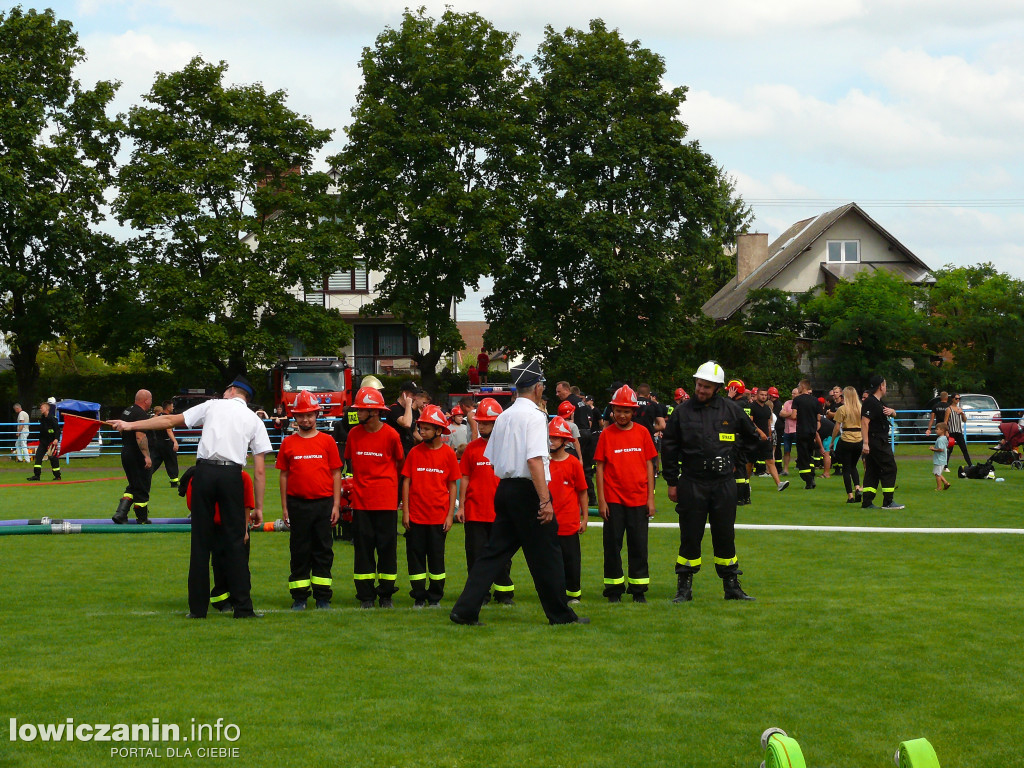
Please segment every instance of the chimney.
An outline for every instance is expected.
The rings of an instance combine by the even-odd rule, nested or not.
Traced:
[[[742,282],[756,269],[768,259],[768,235],[764,233],[750,233],[737,235],[737,281]]]

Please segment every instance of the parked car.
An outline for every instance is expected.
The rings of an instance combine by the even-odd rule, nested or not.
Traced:
[[[965,413],[965,434],[968,439],[1001,439],[1000,424],[1002,420],[1002,415],[997,402],[991,395],[970,393],[961,393],[960,398],[960,405]]]

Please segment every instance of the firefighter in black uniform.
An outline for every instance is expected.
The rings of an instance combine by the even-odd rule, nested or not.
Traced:
[[[737,492],[734,470],[739,452],[752,452],[758,444],[756,429],[750,418],[732,400],[715,395],[724,382],[724,371],[716,362],[708,361],[695,372],[695,396],[677,406],[667,424],[663,441],[664,474],[670,500],[677,502],[676,510],[680,521],[680,545],[676,568],[678,583],[675,603],[692,600],[692,578],[701,568],[701,544],[706,522],[710,521],[716,571],[723,582],[725,599],[752,600],[742,589],[738,580],[739,570],[735,547],[735,527]]]
[[[735,481],[737,485],[737,506],[747,505],[751,504],[750,479],[747,466],[748,462],[747,452],[738,449],[736,453],[737,462],[734,472]],[[751,418],[750,402],[745,398],[746,390],[744,382],[738,379],[730,380],[727,386],[727,394],[729,399],[736,403],[747,416]]]
[[[45,402],[40,405],[40,417],[33,436],[39,441],[34,457],[34,475],[27,477],[29,481],[36,482],[41,480],[43,458],[50,452],[49,460],[54,480],[58,481],[62,479],[57,454],[61,430],[55,415],[50,414],[54,404],[49,402]]]
[[[893,501],[897,474],[897,465],[890,442],[890,429],[888,417],[895,415],[895,410],[885,405],[882,399],[888,390],[884,377],[875,374],[869,382],[870,394],[862,406],[861,428],[863,441],[862,445],[865,467],[862,490],[862,509],[880,509],[872,502],[880,486],[883,496],[882,509],[893,510],[903,510],[904,506]]]
[[[177,440],[173,435],[173,429],[155,430],[149,433],[151,459],[152,459],[151,474],[155,474],[161,465],[165,467],[171,488],[177,488],[180,482],[177,456],[178,446]],[[162,404],[163,414],[168,415],[173,414],[174,410],[173,400],[167,400]]]
[[[148,433],[143,431],[138,431],[133,434],[122,435],[121,461],[127,480],[127,486],[112,518],[113,522],[119,524],[127,523],[129,509],[133,509],[139,524],[149,523],[148,508],[152,477],[152,463]],[[147,412],[152,404],[152,394],[144,389],[137,392],[133,405],[124,409],[120,419],[125,422],[137,422],[148,418]]]

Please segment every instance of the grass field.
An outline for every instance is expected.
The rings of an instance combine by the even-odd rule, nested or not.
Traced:
[[[609,605],[601,600],[601,533],[596,527],[583,536],[584,614],[592,618],[590,626],[547,627],[520,557],[512,568],[518,589],[515,608],[485,607],[480,628],[454,627],[446,615],[465,578],[461,528],[456,526],[449,538],[445,611],[412,611],[400,538],[398,610],[360,611],[353,600],[351,547],[336,542],[335,610],[292,614],[287,589],[287,534],[254,534],[251,559],[254,601],[263,621],[185,620],[188,535],[0,536],[3,588],[0,714],[7,723],[145,723],[155,718],[188,729],[191,722],[237,724],[239,740],[201,745],[237,747],[241,756],[220,763],[253,766],[757,766],[763,757],[757,738],[765,727],[777,724],[799,740],[810,766],[848,768],[892,766],[892,752],[900,740],[924,736],[933,743],[943,767],[1024,766],[1021,560],[1024,537],[1013,535],[740,531],[736,537],[744,587],[758,602],[726,604],[711,566],[696,576],[694,603],[673,606],[676,529],[652,529],[650,536],[652,583],[647,606]],[[1024,527],[1020,503],[1024,472],[1000,471],[1006,482],[956,480],[950,492],[934,493],[929,460],[901,455],[898,499],[908,505],[903,513],[867,514],[845,503],[840,478],[820,481],[816,491],[773,492],[767,480],[753,480],[754,505],[740,509],[740,522],[941,527]],[[0,488],[0,519],[110,516],[124,480]],[[157,757],[112,758],[109,743],[13,741],[0,738],[0,766],[153,765]],[[117,476],[116,459],[91,459],[72,464],[63,474],[67,480]],[[184,505],[160,474],[154,485],[152,516],[180,516]],[[267,519],[278,516],[276,472],[270,472]],[[190,751],[198,763],[196,743],[125,745]],[[0,484],[22,481],[25,471],[4,465]],[[657,521],[676,520],[662,489]],[[703,555],[710,564],[711,544],[706,536]]]

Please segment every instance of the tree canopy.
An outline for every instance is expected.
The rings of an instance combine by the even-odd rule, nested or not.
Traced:
[[[69,332],[83,315],[85,290],[111,252],[112,241],[97,232],[105,188],[111,182],[121,125],[105,112],[118,87],[114,81],[100,81],[87,90],[74,77],[73,70],[86,56],[70,23],[56,18],[51,10],[40,13],[14,8],[0,15],[0,252],[0,330],[9,344],[21,401],[32,402],[39,373],[37,357],[42,344]]]
[[[210,64],[196,57],[182,71],[159,74],[141,106],[130,109],[127,130],[134,144],[129,162],[121,169],[115,210],[119,219],[139,232],[128,244],[133,260],[130,274],[108,276],[110,304],[122,312],[94,330],[111,356],[139,347],[152,361],[223,378],[272,362],[298,340],[311,352],[335,352],[350,337],[350,329],[337,312],[307,304],[292,292],[295,286],[322,284],[327,274],[355,264],[343,228],[330,214],[327,173],[310,173],[315,155],[332,135],[286,107],[285,92],[266,92],[262,85],[226,85],[226,63]]]
[[[539,78],[529,87],[540,165],[525,212],[523,245],[497,266],[494,294],[483,301],[491,326],[486,339],[526,354],[543,354],[551,367],[557,371],[601,370],[621,363],[641,377],[655,377],[673,370],[690,323],[702,304],[735,269],[723,250],[748,219],[746,207],[734,197],[731,183],[696,141],[687,140],[687,127],[679,118],[686,88],[664,89],[662,82],[665,70],[662,58],[595,19],[585,31],[570,29],[561,34],[549,27],[534,62]]]
[[[926,387],[934,382],[935,370],[931,363],[934,350],[926,314],[922,311],[927,299],[925,290],[886,270],[878,270],[871,273],[859,273],[853,281],[839,281],[831,293],[821,293],[807,303],[807,315],[815,337],[814,356],[819,360],[821,373],[835,380],[865,386],[873,374],[883,375],[889,382]]]
[[[366,314],[390,314],[429,340],[429,348],[414,354],[427,386],[433,383],[435,366],[444,354],[458,351],[464,344],[453,317],[456,304],[514,250],[522,211],[521,187],[533,158],[525,150],[531,140],[523,92],[527,78],[525,66],[513,52],[516,36],[498,30],[476,13],[461,14],[449,9],[437,20],[407,9],[398,28],[386,28],[362,57],[363,78],[344,151],[332,161],[341,173],[339,205],[353,217],[354,237],[369,268],[384,273],[374,301],[363,309]]]

